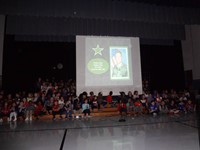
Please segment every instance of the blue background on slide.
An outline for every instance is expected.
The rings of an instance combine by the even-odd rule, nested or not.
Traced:
[[[126,61],[128,60],[127,57],[127,50],[126,52],[127,48],[122,47],[116,48],[118,47],[112,47],[110,48],[111,52],[111,56],[112,54],[111,58],[111,60],[114,55],[115,55],[116,51],[120,50],[122,54],[122,63],[126,64],[126,66],[128,62]]]

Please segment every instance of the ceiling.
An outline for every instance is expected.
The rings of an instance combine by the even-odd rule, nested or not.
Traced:
[[[143,39],[148,39],[153,40],[157,39],[168,40],[185,40],[185,25],[200,25],[200,0],[83,0],[58,0],[60,1],[52,0],[9,0],[0,0],[0,15],[6,16],[6,34],[11,35],[15,35],[15,40],[27,40],[34,41],[32,40],[46,41],[44,40],[52,41],[60,39],[60,41],[65,41],[67,36],[74,39],[75,35],[90,35],[113,36],[124,36],[139,37]]]
[[[115,0],[118,1],[122,1],[137,2],[143,3],[154,4],[164,6],[174,7],[178,7],[193,8],[200,8],[200,0]]]

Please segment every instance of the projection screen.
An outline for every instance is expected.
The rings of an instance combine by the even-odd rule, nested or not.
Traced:
[[[135,37],[120,37],[98,36],[76,36],[76,86],[78,95],[84,91],[88,92],[92,91],[97,95],[100,91],[104,95],[108,95],[109,91],[113,91],[113,95],[119,95],[119,91],[120,92],[124,91],[126,93],[129,91],[133,91],[137,90],[140,93],[142,93],[141,67],[140,55],[139,38]]]

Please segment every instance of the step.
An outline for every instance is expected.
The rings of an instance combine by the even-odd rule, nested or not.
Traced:
[[[91,115],[92,117],[99,116],[97,117],[111,116],[115,116],[119,115],[118,109],[116,107],[113,107],[109,108],[102,108],[99,112],[97,108],[94,109],[92,113],[91,111]],[[51,115],[42,115],[44,116],[39,116],[39,119],[42,120],[47,120],[52,119],[53,116]],[[62,116],[64,119],[65,115],[65,114],[63,114]],[[4,117],[4,121],[6,121],[6,119],[8,118]],[[55,116],[58,118],[59,118],[59,115]],[[35,118],[33,115],[33,120],[35,120]],[[18,119],[22,120],[21,118]]]
[[[91,116],[95,117],[96,116],[100,117],[103,116],[101,117],[106,116],[115,116],[119,115],[119,113],[117,109],[118,108],[104,108],[102,109],[100,110],[102,111],[98,111],[98,109],[94,109],[94,110],[95,111],[91,112]],[[38,117],[42,120],[45,119],[43,120],[48,119],[52,119],[52,115],[46,115]],[[63,114],[62,116],[64,119],[65,115],[65,114]],[[60,115],[57,115],[57,119],[59,116]]]
[[[120,114],[117,112],[96,112],[89,114],[93,117],[104,117],[113,116],[117,116]],[[52,119],[52,115],[43,115],[45,116],[40,116],[39,119],[42,120],[48,120]],[[65,118],[65,116],[63,113],[62,117]],[[56,118],[59,118],[59,115],[57,115]],[[33,120],[35,120],[35,117],[33,117]]]
[[[101,117],[106,116],[116,116],[120,114],[117,112],[97,112],[95,113],[91,113],[91,116],[95,116],[93,117],[98,116],[100,117],[103,116]]]
[[[111,108],[103,108],[99,111],[102,112],[117,112],[119,110],[115,107]],[[95,107],[94,112],[99,112],[97,108],[96,109]]]

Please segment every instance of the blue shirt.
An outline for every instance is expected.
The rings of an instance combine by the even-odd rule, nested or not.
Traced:
[[[90,108],[89,104],[85,103],[83,104],[82,105],[82,111],[83,111]]]

